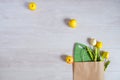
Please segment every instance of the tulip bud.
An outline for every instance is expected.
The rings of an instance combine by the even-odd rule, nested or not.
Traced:
[[[71,19],[68,24],[70,24],[68,25],[72,28],[76,28],[77,26],[77,20],[75,19]]]
[[[73,62],[73,57],[72,56],[68,56],[66,57],[66,61],[68,64],[72,64]]]
[[[102,55],[103,58],[108,59],[109,57],[109,52],[103,52]]]
[[[96,45],[97,48],[102,48],[103,44],[102,42],[97,42]]]
[[[97,45],[96,44],[96,39],[92,38],[91,40],[90,38],[90,44],[93,46]]]

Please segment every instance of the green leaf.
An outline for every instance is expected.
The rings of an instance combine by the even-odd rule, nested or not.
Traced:
[[[90,48],[86,46],[87,52],[88,50],[89,56],[91,57],[92,61],[94,57]]]
[[[74,61],[77,62],[87,62],[92,61],[91,56],[90,58],[89,54],[86,49],[87,46],[83,44],[77,43],[74,45]]]
[[[106,63],[105,61],[104,68],[104,70],[105,72],[110,63],[109,59]]]
[[[83,44],[79,43],[75,43],[75,45],[81,46],[82,48],[86,48],[87,46]]]

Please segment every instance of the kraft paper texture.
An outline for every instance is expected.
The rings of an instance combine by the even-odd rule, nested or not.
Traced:
[[[74,77],[73,75],[74,80],[104,80],[104,63],[102,62],[74,62],[73,67],[74,71],[73,69],[73,73]]]

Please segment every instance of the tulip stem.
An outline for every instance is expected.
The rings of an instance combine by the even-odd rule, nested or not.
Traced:
[[[97,48],[97,57],[98,61],[101,61],[100,54],[100,50],[101,49]]]
[[[95,49],[95,56],[94,61],[97,61],[98,51],[96,47]]]

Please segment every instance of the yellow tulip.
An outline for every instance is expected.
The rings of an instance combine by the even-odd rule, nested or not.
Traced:
[[[33,11],[37,9],[37,4],[34,2],[30,2],[28,6],[30,10],[32,10]]]
[[[68,24],[71,28],[76,28],[77,26],[77,20],[73,19],[71,19]]]
[[[73,57],[72,56],[68,56],[66,57],[66,61],[68,64],[72,64],[73,62]]]
[[[96,45],[97,48],[102,48],[103,44],[102,42],[97,42]]]
[[[109,52],[103,52],[102,55],[103,58],[108,59],[109,57]]]

